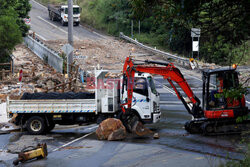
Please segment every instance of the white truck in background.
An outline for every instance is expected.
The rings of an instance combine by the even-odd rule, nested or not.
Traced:
[[[68,23],[68,6],[66,5],[55,5],[49,4],[48,7],[48,11],[50,20],[55,21],[60,21],[63,26],[67,25]],[[78,26],[80,22],[80,18],[81,8],[77,5],[73,5],[73,23],[77,26]]]
[[[7,112],[10,119],[16,113],[15,124],[26,128],[30,134],[43,134],[52,130],[56,124],[63,125],[67,125],[87,123],[92,123],[96,122],[99,123],[103,120],[110,117],[120,118],[122,112],[120,104],[126,102],[127,92],[126,93],[127,88],[122,79],[124,78],[110,78],[107,74],[111,72],[107,70],[96,70],[95,73],[95,88],[94,86],[95,96],[93,99],[56,99],[44,100],[40,99],[32,100],[11,100],[7,99]],[[142,123],[155,123],[159,121],[161,116],[159,105],[160,98],[158,93],[155,88],[153,77],[147,73],[136,73],[135,78],[132,111]]]

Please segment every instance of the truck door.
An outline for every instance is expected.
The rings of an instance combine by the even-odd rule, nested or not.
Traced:
[[[150,109],[151,113],[155,112],[159,112],[160,111],[159,108],[159,103],[160,99],[159,94],[156,89],[155,86],[155,84],[153,79],[151,76],[147,78],[149,87],[150,88],[149,91],[150,105]]]
[[[136,110],[140,115],[142,119],[149,119],[151,118],[150,105],[150,100],[148,101],[147,99],[151,98],[149,96],[148,83],[146,79],[146,78],[139,77],[135,77],[134,82],[134,87],[133,102],[131,103],[135,104],[132,108]]]

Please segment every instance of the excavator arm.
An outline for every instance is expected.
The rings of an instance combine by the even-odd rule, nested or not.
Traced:
[[[134,64],[133,60],[129,57],[127,57],[123,68],[123,73],[127,87],[127,102],[123,104],[122,105],[122,109],[124,113],[128,110],[132,109],[131,108],[132,100],[133,96],[133,92],[134,78],[135,72],[143,72],[153,74],[161,75],[165,79],[167,79],[170,84],[173,88],[179,99],[181,100],[188,111],[191,114],[196,118],[198,118],[202,116],[200,105],[200,101],[194,94],[189,85],[182,74],[178,68],[176,68],[171,62],[170,64],[166,63],[159,62],[153,61],[146,61],[145,60],[143,64]],[[189,107],[187,102],[186,101],[182,96],[173,83],[173,81],[177,83],[181,88],[187,96],[189,98],[189,102],[192,103],[192,108]],[[127,109],[123,107],[127,105]],[[154,66],[157,65],[159,66]]]

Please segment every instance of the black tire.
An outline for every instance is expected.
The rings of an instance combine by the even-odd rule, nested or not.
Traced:
[[[99,115],[96,121],[97,123],[98,124],[99,124],[106,119],[106,117],[102,115]]]
[[[33,135],[37,135],[42,134],[45,132],[46,126],[44,118],[43,118],[39,116],[32,116],[32,117],[28,119],[26,126],[29,133]]]
[[[66,24],[63,20],[62,18],[61,21],[61,25],[63,26],[67,25]]]
[[[51,13],[51,20],[54,21],[55,21],[55,17],[54,13]]]
[[[49,10],[49,19],[52,20],[51,12]]]
[[[79,22],[77,22],[76,21],[75,26],[79,26]]]
[[[46,129],[46,132],[49,132],[54,129],[55,125],[55,123],[54,122],[50,122]]]

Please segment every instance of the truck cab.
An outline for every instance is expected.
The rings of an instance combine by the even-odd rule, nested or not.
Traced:
[[[133,94],[132,109],[137,115],[143,123],[155,123],[159,121],[161,116],[160,108],[159,105],[160,99],[159,94],[156,89],[154,81],[153,76],[147,73],[135,73],[134,81]],[[124,93],[120,93],[122,94],[121,98],[123,102],[126,102],[127,98],[127,86],[124,86]]]
[[[78,5],[73,5],[73,22],[77,25],[79,25],[80,21],[80,17],[81,9]],[[68,23],[68,6],[66,5],[62,5],[60,9],[61,11],[61,16],[62,22],[67,23]]]

